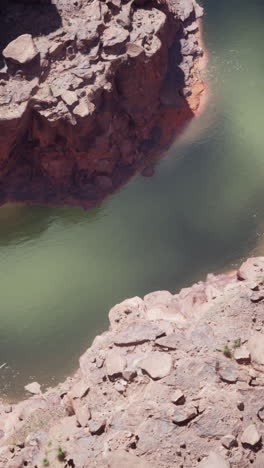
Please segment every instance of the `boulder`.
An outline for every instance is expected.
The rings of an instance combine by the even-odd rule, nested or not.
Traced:
[[[41,387],[39,383],[37,382],[33,382],[29,384],[24,387],[26,391],[30,392],[32,394],[41,394]]]
[[[235,446],[237,446],[237,442],[236,437],[231,434],[228,434],[223,437],[222,436],[221,442],[223,446],[229,450],[230,449]]]
[[[222,381],[232,384],[236,383],[238,379],[238,375],[239,375],[238,371],[235,366],[229,365],[219,370],[219,375]]]
[[[250,353],[247,347],[243,346],[240,347],[235,349],[234,353],[234,357],[236,361],[240,364],[249,364],[250,362]]]
[[[263,366],[264,366],[264,334],[259,333],[254,335],[249,339],[248,344],[248,349],[250,353],[252,362],[258,365]]]
[[[171,355],[163,353],[158,352],[154,352],[147,355],[147,357],[142,359],[139,363],[139,367],[148,374],[151,378],[155,379],[159,379],[163,378],[169,374],[171,370],[173,364]]]
[[[81,381],[76,382],[69,392],[70,396],[75,399],[76,398],[81,398],[85,396],[88,393],[89,389],[89,385],[83,380],[79,380]]]
[[[120,351],[117,349],[113,349],[108,352],[106,358],[105,362],[107,375],[110,377],[119,376],[117,375],[122,375],[122,374],[126,367],[126,361],[125,357],[121,355]]]
[[[255,447],[260,441],[261,440],[261,436],[258,431],[255,424],[251,424],[246,428],[242,434],[241,439],[241,443],[247,446]]]
[[[122,332],[116,335],[114,339],[114,344],[121,346],[128,346],[141,344],[145,342],[155,340],[158,336],[162,335],[162,330],[158,327],[148,322],[136,323],[132,324]]]
[[[23,34],[8,44],[3,51],[3,56],[7,59],[9,59],[18,64],[23,65],[28,63],[32,61],[39,53],[36,47],[32,37],[30,34]]]
[[[190,406],[176,408],[173,415],[173,422],[177,425],[184,425],[186,424],[197,416],[198,414],[197,408],[192,405],[188,405]]]
[[[215,452],[211,451],[206,459],[202,460],[202,461],[199,465],[198,464],[199,468],[230,468],[230,464],[224,457],[220,455]]]

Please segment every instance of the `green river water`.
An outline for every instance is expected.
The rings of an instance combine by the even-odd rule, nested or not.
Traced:
[[[22,394],[24,385],[33,379],[48,385],[57,383],[76,368],[79,355],[87,348],[95,334],[104,330],[108,325],[107,312],[111,306],[127,297],[144,294],[157,289],[168,289],[175,292],[199,279],[203,279],[208,271],[217,272],[235,268],[243,259],[252,254],[264,254],[264,140],[263,117],[264,100],[263,85],[264,65],[263,42],[263,26],[264,4],[262,0],[203,0],[206,13],[204,20],[204,39],[209,52],[208,78],[211,89],[210,97],[204,113],[189,125],[184,134],[157,165],[155,174],[152,178],[136,177],[99,207],[89,212],[77,208],[7,205],[0,209],[0,286],[1,294],[0,317],[0,367],[0,384],[1,396],[16,397]]]

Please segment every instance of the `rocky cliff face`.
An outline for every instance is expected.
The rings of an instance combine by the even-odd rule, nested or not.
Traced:
[[[93,205],[129,178],[139,167],[143,167],[149,157],[157,155],[172,138],[195,113],[203,87],[199,72],[199,58],[203,53],[199,43],[197,21],[203,13],[195,0],[122,0],[32,1],[18,0],[1,4],[0,32],[0,203],[7,201],[29,201],[37,203],[65,203]]]
[[[109,312],[110,326],[108,331],[96,337],[92,345],[80,359],[80,366],[75,375],[59,386],[42,394],[39,384],[33,382],[25,388],[35,396],[14,405],[2,403],[0,407],[0,467],[6,468],[31,467],[118,468],[126,466],[130,468],[193,468],[264,467],[263,445],[264,427],[263,393],[264,381],[264,330],[263,326],[264,274],[264,257],[247,260],[236,274],[215,276],[209,274],[206,280],[183,290],[177,295],[164,290],[149,294],[143,298],[135,297],[117,305]]]

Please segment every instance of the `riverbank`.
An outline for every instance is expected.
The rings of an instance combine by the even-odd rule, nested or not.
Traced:
[[[263,430],[263,353],[264,345],[263,322],[263,283],[264,257],[247,260],[234,275],[208,275],[207,280],[184,289],[177,295],[164,290],[149,294],[142,299],[138,297],[126,300],[109,311],[110,326],[108,331],[96,337],[92,345],[80,358],[80,366],[75,375],[56,387],[43,393],[37,383],[27,387],[35,396],[14,405],[3,403],[0,407],[0,466],[7,468],[22,466],[39,467],[118,467],[125,464],[130,467],[201,467],[206,468],[263,466],[262,444]]]

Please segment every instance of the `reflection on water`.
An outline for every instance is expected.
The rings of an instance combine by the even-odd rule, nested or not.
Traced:
[[[210,54],[209,77],[211,81],[211,98],[203,115],[191,124],[185,133],[156,166],[155,176],[149,178],[137,177],[98,208],[88,212],[79,209],[10,205],[0,209],[0,275],[1,295],[0,364],[8,363],[0,372],[2,394],[19,395],[24,384],[32,378],[49,384],[60,380],[76,367],[77,358],[88,345],[95,334],[104,329],[107,323],[107,311],[112,305],[128,296],[141,295],[152,290],[165,288],[174,291],[203,277],[207,271],[217,271],[234,268],[243,258],[256,249],[258,254],[263,254],[264,208],[262,200],[264,195],[264,133],[262,129],[264,56],[262,50],[262,22],[264,6],[261,0],[220,1],[206,0],[205,38]]]

